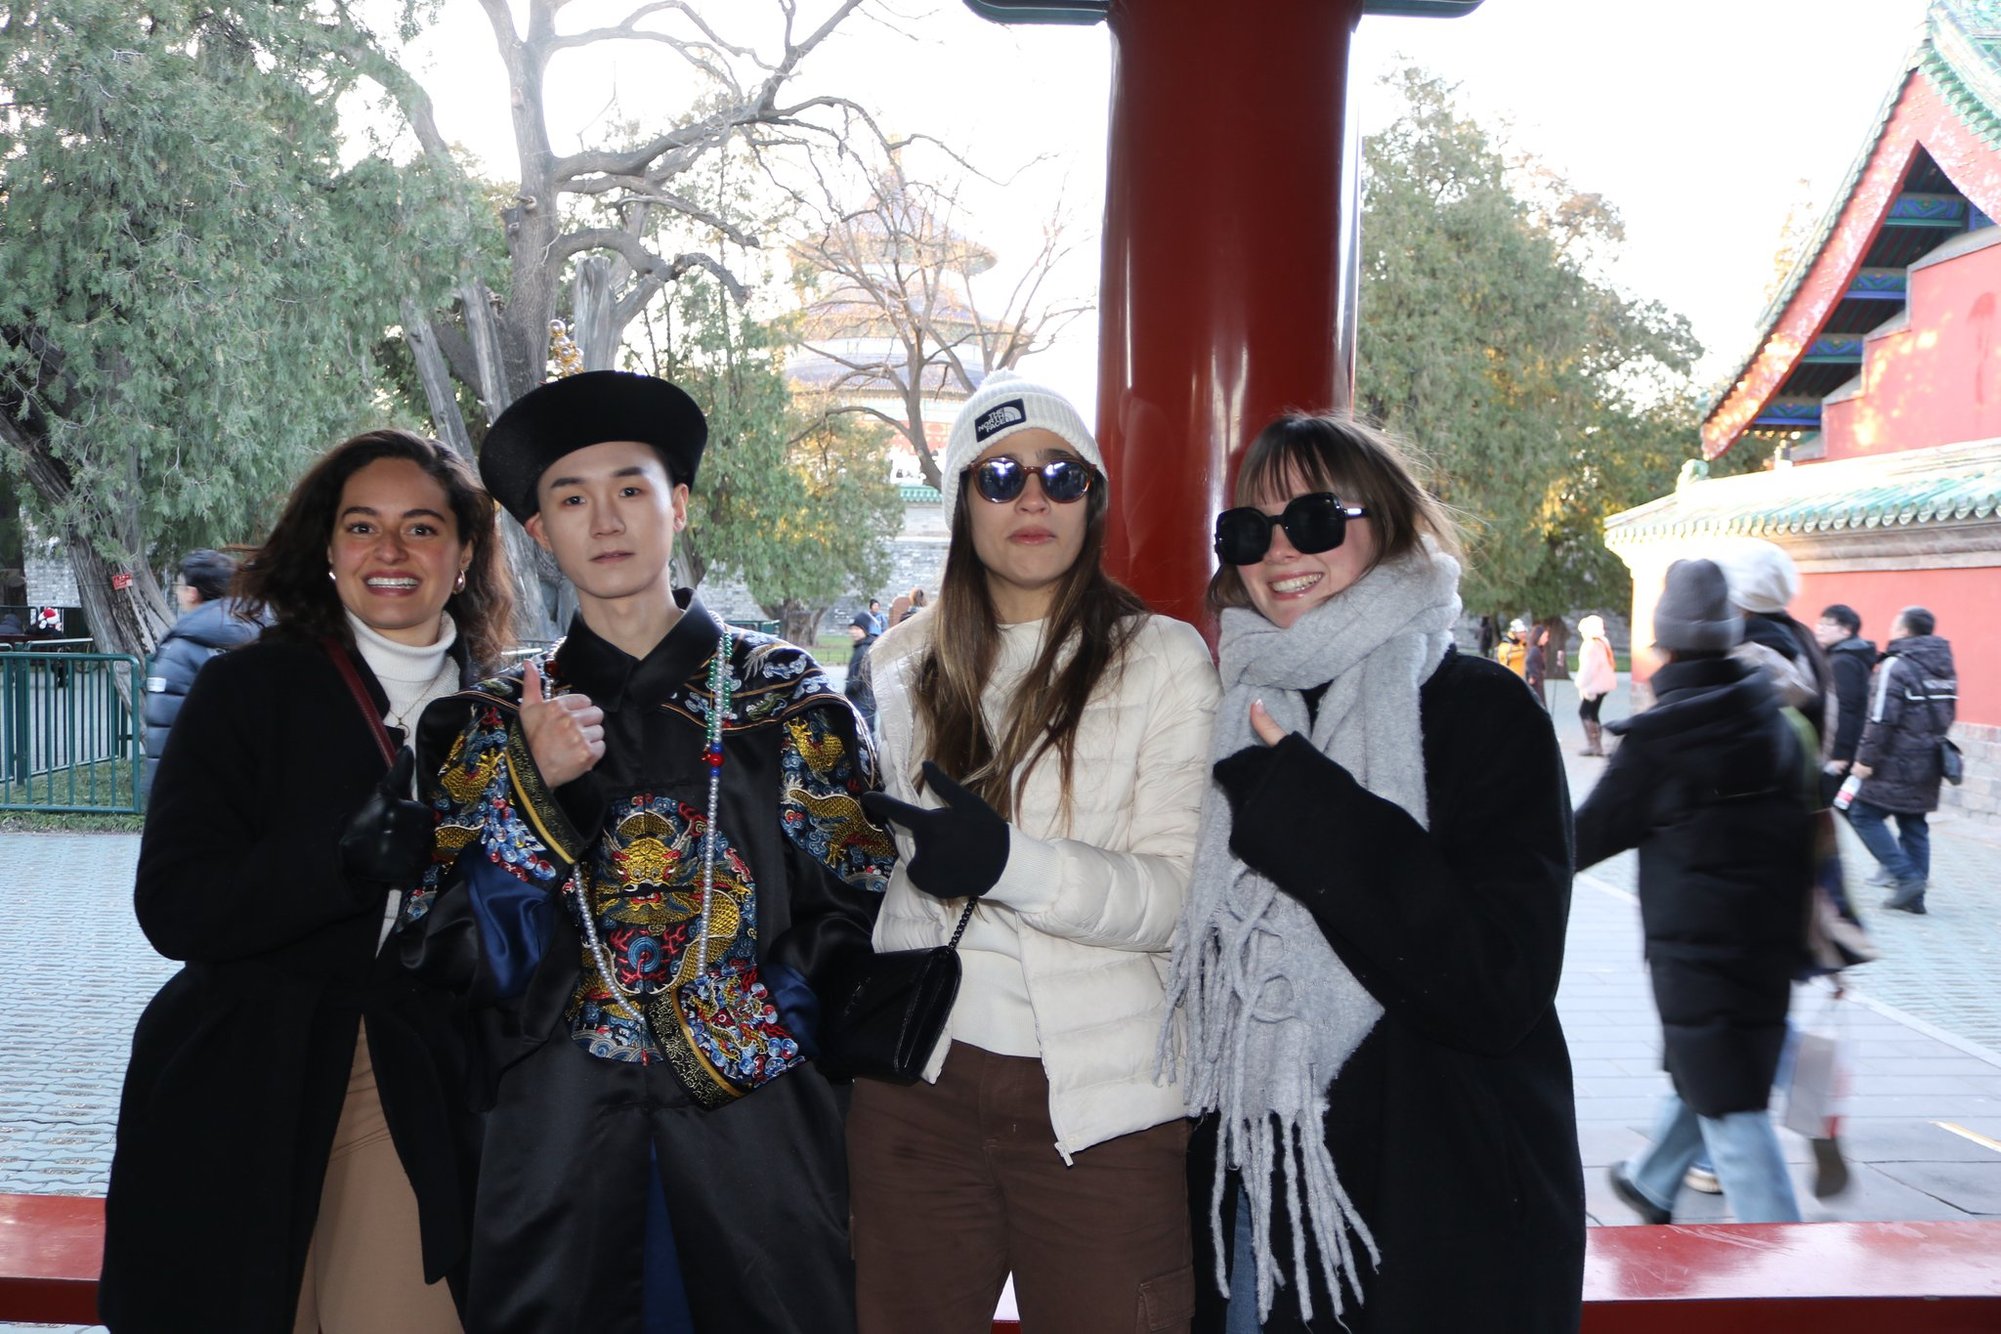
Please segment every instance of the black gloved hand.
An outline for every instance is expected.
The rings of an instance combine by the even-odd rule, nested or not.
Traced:
[[[979,897],[993,888],[1005,868],[1009,854],[1009,825],[987,803],[949,778],[934,762],[926,761],[921,768],[927,787],[946,801],[945,807],[930,809],[906,803],[879,792],[864,793],[860,801],[866,813],[879,822],[894,822],[910,831],[917,848],[906,868],[911,881],[918,889],[940,898]]]
[[[1269,779],[1276,760],[1275,748],[1259,742],[1253,743],[1215,763],[1212,769],[1213,776],[1223,791],[1231,811],[1234,825],[1248,799]]]
[[[350,879],[366,886],[364,897],[379,897],[384,888],[410,886],[420,877],[431,856],[436,822],[430,808],[408,797],[415,764],[414,752],[406,746],[376,789],[351,816],[338,842],[342,865]]]

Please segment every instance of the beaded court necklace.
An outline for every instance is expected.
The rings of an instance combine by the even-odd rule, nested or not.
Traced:
[[[697,937],[693,943],[695,971],[706,969],[711,900],[714,888],[720,784],[724,760],[722,736],[732,697],[731,642],[727,628],[722,632],[710,666],[708,688],[712,706],[706,722],[703,761],[709,770],[706,820],[702,844],[701,897]],[[619,982],[601,938],[580,868],[571,875],[570,884],[575,893],[592,959],[617,1008],[644,1029],[647,1021],[628,998],[640,992]]]

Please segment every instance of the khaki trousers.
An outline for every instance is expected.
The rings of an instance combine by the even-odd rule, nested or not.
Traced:
[[[1023,1334],[1116,1334],[1189,1330],[1194,1302],[1186,1165],[1188,1123],[1178,1120],[1087,1148],[1067,1167],[1055,1149],[1046,1076],[1038,1059],[1002,1056],[955,1042],[937,1084],[892,1085],[857,1079],[849,1122],[850,1186],[860,1334],[988,1334],[1005,1279],[1012,1271]]]
[[[417,1201],[386,1127],[364,1035],[358,1038],[354,1063],[325,1176],[314,1235],[307,1256],[293,1334],[460,1334],[461,1328],[447,1283],[424,1283]]]

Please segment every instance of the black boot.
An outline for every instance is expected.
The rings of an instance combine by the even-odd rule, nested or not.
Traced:
[[[1922,915],[1926,913],[1924,899],[1928,882],[1921,877],[1897,882],[1895,893],[1881,904],[1884,908]]]

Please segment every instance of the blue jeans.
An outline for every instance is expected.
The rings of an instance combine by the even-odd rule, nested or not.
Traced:
[[[1781,1091],[1788,1089],[1802,1035],[1801,1030],[1788,1019],[1785,1039],[1774,1076],[1773,1089]],[[1699,1152],[1692,1165],[1705,1171],[1714,1172],[1714,1168],[1707,1149]]]
[[[1226,1311],[1225,1334],[1257,1334],[1261,1328],[1258,1316],[1251,1206],[1246,1194],[1240,1189],[1237,1196],[1235,1224],[1230,1267],[1230,1290]]]
[[[1923,813],[1892,812],[1856,798],[1851,802],[1847,814],[1851,826],[1872,855],[1897,882],[1929,880],[1930,842],[1927,816]],[[1893,817],[1897,820],[1898,832],[1893,836],[1886,826],[1886,820]]]
[[[1766,1109],[1730,1113],[1719,1117],[1699,1116],[1672,1092],[1664,1102],[1648,1148],[1626,1165],[1627,1175],[1642,1196],[1664,1209],[1671,1209],[1688,1168],[1705,1148],[1737,1220],[1744,1222],[1798,1222],[1801,1217],[1776,1134]]]

